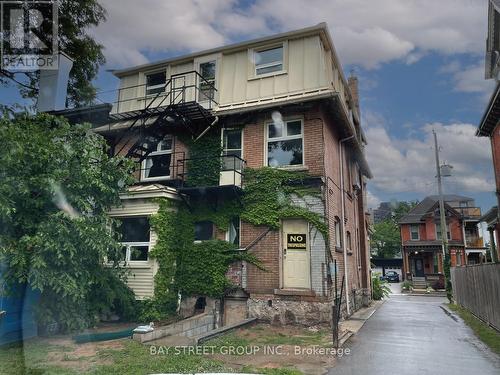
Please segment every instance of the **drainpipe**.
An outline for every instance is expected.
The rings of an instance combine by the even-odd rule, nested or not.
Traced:
[[[196,138],[194,142],[198,141],[198,140],[206,134],[214,125],[218,123],[219,119],[218,115],[217,117],[216,115],[215,118],[213,122]]]
[[[347,316],[351,315],[350,314],[349,295],[348,273],[347,258],[346,237],[345,222],[345,189],[344,185],[343,164],[344,155],[343,148],[343,143],[355,137],[353,134],[352,136],[339,140],[339,152],[340,174],[341,205],[341,214],[342,236],[342,243],[344,266],[345,288],[346,304],[346,308]]]

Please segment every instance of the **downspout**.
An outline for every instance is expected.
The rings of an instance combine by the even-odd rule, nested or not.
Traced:
[[[219,117],[217,116],[215,116],[214,120],[200,135],[196,138],[194,142],[198,141],[198,140],[206,134],[214,125],[218,123],[219,119]]]
[[[346,241],[345,218],[345,197],[344,199],[345,191],[344,183],[343,166],[344,153],[343,150],[343,143],[355,137],[353,134],[352,136],[339,140],[339,153],[340,173],[341,207],[341,214],[342,236],[342,247],[343,251],[345,286],[346,304],[346,308],[347,316],[350,316],[348,277],[347,254]]]

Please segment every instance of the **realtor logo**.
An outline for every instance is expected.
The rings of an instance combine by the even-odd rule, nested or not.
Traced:
[[[57,36],[58,26],[58,16],[57,1],[0,1],[1,27],[1,67],[6,70],[13,71],[32,71],[42,69],[57,69],[57,58],[58,40]]]

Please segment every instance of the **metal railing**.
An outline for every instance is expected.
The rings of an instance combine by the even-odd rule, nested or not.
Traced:
[[[196,102],[200,103],[207,109],[213,109],[218,103],[216,99],[218,91],[214,84],[206,79],[197,71],[192,70],[190,71],[174,74],[167,78],[165,84],[156,91],[150,94],[147,94],[148,85],[145,83],[123,87],[113,90],[103,91],[97,94],[99,102],[106,102],[113,105],[112,113],[114,114],[132,111],[138,111],[146,109],[190,102]],[[103,100],[105,96],[115,96],[117,100]]]
[[[235,155],[225,155],[218,157],[209,156],[205,157],[189,158],[178,160],[176,170],[181,181],[181,185],[185,187],[192,187],[227,186],[231,185],[242,188],[243,184],[243,173],[246,164],[245,160]],[[208,166],[205,170],[205,165],[217,163],[212,171],[218,171],[218,174],[211,172]]]

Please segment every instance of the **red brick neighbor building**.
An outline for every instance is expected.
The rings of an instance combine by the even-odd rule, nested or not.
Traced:
[[[498,208],[500,205],[500,103],[500,1],[496,0],[490,0],[488,11],[488,31],[486,55],[485,74],[485,78],[490,79],[495,79],[497,84],[484,113],[475,136],[482,137],[489,137],[491,142],[492,158],[495,177],[496,188],[497,206],[491,208],[484,216],[481,220],[487,223],[490,236],[490,244],[492,257],[494,261],[498,261],[500,258],[499,239],[500,241],[500,214]]]
[[[424,199],[407,214],[399,220],[402,243],[403,269],[403,276],[414,283],[442,287],[444,282],[443,271],[443,250],[441,236],[439,202],[438,196],[429,196]],[[445,204],[448,244],[451,266],[454,267],[484,262],[487,250],[484,246],[482,238],[479,234],[478,224],[481,216],[480,208],[474,206],[474,199],[456,195],[444,195]]]
[[[371,175],[364,153],[366,141],[360,122],[357,82],[355,77],[345,78],[326,24],[311,27],[113,72],[121,80],[117,101],[112,105],[64,111],[64,115],[73,121],[90,120],[96,132],[106,137],[116,154],[126,155],[137,161],[136,183],[122,198],[122,205],[109,213],[125,222],[124,245],[142,252],[126,251],[126,266],[132,271],[128,283],[139,299],[152,298],[154,291],[154,278],[159,264],[148,254],[158,240],[148,224],[148,217],[158,211],[157,197],[189,202],[204,196],[208,208],[228,199],[238,200],[245,191],[245,167],[255,169],[269,167],[307,174],[307,184],[319,190],[320,194],[293,197],[293,204],[321,215],[328,229],[328,238],[303,217],[282,217],[279,230],[250,224],[236,217],[225,232],[210,222],[196,223],[196,241],[217,238],[231,242],[243,250],[251,252],[262,261],[265,271],[244,262],[233,264],[228,275],[238,288],[220,301],[222,322],[227,324],[250,316],[277,323],[313,324],[330,322],[335,279],[340,283],[344,275],[346,289],[342,303],[344,312],[350,313],[368,303],[371,294],[366,196],[366,184]],[[187,186],[184,179],[190,172],[190,149],[185,139],[202,139],[208,132],[215,132],[221,141],[223,166],[218,182],[202,186]],[[303,234],[303,246],[290,246],[289,235]]]

